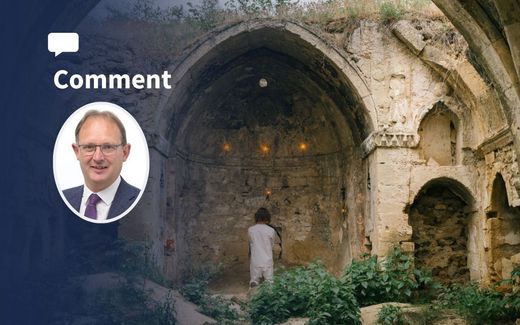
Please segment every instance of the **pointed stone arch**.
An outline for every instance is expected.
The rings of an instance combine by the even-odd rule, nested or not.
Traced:
[[[514,267],[520,265],[520,209],[512,207],[509,202],[507,193],[506,184],[501,174],[497,173],[493,181],[490,206],[486,210],[486,234],[487,258],[489,275],[489,279],[493,282],[508,278]]]
[[[273,223],[284,237],[283,262],[287,264],[310,262],[317,254],[333,271],[338,271],[355,256],[363,252],[364,226],[363,222],[366,177],[362,174],[366,167],[361,152],[361,142],[373,131],[376,112],[372,95],[361,73],[345,52],[337,48],[317,31],[301,23],[269,19],[259,19],[229,25],[210,32],[189,48],[171,69],[173,89],[163,94],[154,116],[156,128],[148,134],[152,146],[167,160],[163,176],[168,204],[165,231],[175,238],[176,250],[165,263],[175,267],[165,273],[178,280],[192,268],[202,267],[204,263],[222,264],[225,272],[220,279],[225,279],[226,274],[247,274],[247,229],[254,209],[264,204],[273,212]],[[310,151],[290,146],[303,138]],[[254,146],[262,143],[267,149],[263,152]]]
[[[314,77],[324,81],[319,85],[328,92],[350,122],[356,131],[357,142],[361,143],[374,129],[377,113],[370,89],[359,70],[344,51],[334,46],[320,32],[302,23],[275,19],[257,19],[228,25],[217,29],[204,36],[185,51],[178,62],[168,69],[172,72],[172,90],[164,93],[155,114],[157,128],[149,137],[155,140],[155,145],[167,151],[165,143],[175,138],[189,110],[189,100],[212,82],[212,75],[219,69],[229,68],[231,62],[254,49],[265,48],[292,59],[299,64],[297,68],[316,73]]]
[[[455,112],[449,108],[442,102],[436,102],[429,110],[421,112],[420,121],[418,129],[418,133],[420,137],[418,148],[421,158],[427,161],[431,159],[435,160],[438,165],[445,166],[453,166],[461,163],[462,134],[463,122]]]
[[[412,239],[415,249],[414,253],[416,266],[420,268],[426,268],[432,270],[432,275],[436,280],[446,283],[464,283],[470,281],[472,265],[474,259],[471,255],[471,251],[477,251],[472,241],[471,224],[475,202],[474,197],[466,186],[452,178],[443,177],[427,181],[417,194],[408,212],[409,216],[409,223],[412,228]]]

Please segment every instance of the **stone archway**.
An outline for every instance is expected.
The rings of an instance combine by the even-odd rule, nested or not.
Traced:
[[[473,200],[470,193],[462,184],[450,179],[435,179],[424,185],[415,198],[409,212],[409,223],[412,228],[412,238],[415,248],[414,254],[416,267],[430,269],[434,278],[443,283],[464,283],[470,281],[470,267],[469,263],[470,237],[468,226],[471,222]]]
[[[490,279],[493,282],[508,278],[514,266],[520,265],[520,210],[518,207],[514,208],[509,205],[505,182],[501,174],[497,174],[493,182],[491,198],[491,205],[486,214],[486,223],[488,247],[487,253],[488,257],[488,267]]]
[[[366,85],[342,52],[328,45],[310,29],[298,24],[273,20],[259,20],[229,26],[209,35],[188,51],[181,63],[173,69],[174,91],[167,95],[159,108],[156,138],[162,139],[163,149],[168,155],[168,199],[171,203],[167,226],[174,232],[176,248],[172,258],[176,268],[170,276],[179,279],[195,269],[205,267],[218,268],[223,278],[230,274],[247,274],[247,227],[251,225],[254,211],[264,205],[273,213],[273,223],[282,234],[283,246],[282,264],[301,264],[320,258],[332,271],[339,271],[354,257],[364,250],[363,219],[366,195],[366,164],[361,151],[361,142],[372,130],[373,104]]]

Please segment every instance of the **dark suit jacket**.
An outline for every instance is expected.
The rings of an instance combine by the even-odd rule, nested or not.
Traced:
[[[121,181],[117,190],[113,201],[111,205],[108,213],[107,220],[118,216],[128,209],[132,204],[135,200],[140,192],[139,189],[129,184],[121,177]],[[76,187],[67,189],[63,191],[64,194],[69,203],[79,212],[83,193],[83,185]]]

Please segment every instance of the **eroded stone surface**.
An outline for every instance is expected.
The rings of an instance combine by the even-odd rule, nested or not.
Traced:
[[[510,270],[516,249],[489,262],[485,247],[516,244],[516,234],[503,233],[493,242],[488,240],[485,209],[490,205],[491,185],[497,172],[504,176],[508,205],[518,206],[518,166],[501,101],[464,57],[465,46],[459,34],[443,31],[442,21],[404,21],[395,25],[392,33],[376,22],[365,20],[343,29],[337,26],[323,30],[300,23],[267,19],[235,23],[220,28],[199,39],[182,53],[170,47],[171,55],[159,52],[157,59],[171,68],[175,85],[173,92],[122,92],[113,98],[123,97],[145,129],[152,151],[153,166],[148,189],[134,215],[148,215],[146,221],[130,215],[120,228],[120,236],[131,239],[152,238],[153,255],[169,277],[179,279],[205,264],[219,265],[220,270],[244,269],[248,262],[246,231],[257,207],[264,205],[272,211],[274,224],[283,236],[283,264],[303,264],[320,257],[331,270],[338,272],[361,252],[384,255],[391,246],[398,245],[417,252],[423,249],[415,240],[424,227],[411,222],[409,208],[422,190],[433,184],[450,187],[457,183],[456,195],[463,197],[468,206],[461,212],[467,215],[465,258],[471,279],[486,279],[491,268]],[[133,43],[127,41],[119,62],[110,62],[110,70],[130,59],[139,60],[145,53],[132,50]],[[431,267],[445,268],[446,261],[437,260]],[[147,109],[136,109],[134,102]],[[265,78],[267,87],[259,85]],[[432,236],[434,228],[425,231]]]

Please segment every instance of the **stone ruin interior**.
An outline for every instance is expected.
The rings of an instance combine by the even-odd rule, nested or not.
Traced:
[[[306,264],[318,258],[336,275],[354,259],[365,253],[383,256],[395,245],[414,256],[416,265],[432,269],[435,278],[446,283],[476,281],[487,283],[505,278],[520,261],[520,176],[518,164],[520,149],[520,49],[519,4],[514,1],[450,1],[434,1],[458,31],[448,41],[431,36],[442,32],[443,21],[399,21],[387,27],[364,19],[354,28],[328,30],[288,20],[260,19],[232,23],[216,29],[195,40],[172,60],[173,89],[149,94],[121,94],[146,134],[150,151],[150,176],[146,191],[136,209],[117,224],[117,238],[125,240],[146,240],[153,259],[165,276],[179,283],[201,268],[210,267],[219,272],[213,285],[216,290],[241,290],[248,285],[247,229],[253,222],[253,213],[263,205],[273,214],[272,223],[282,235],[282,258],[274,263],[276,267]],[[453,48],[459,41],[474,51],[480,66]],[[129,53],[117,63],[144,60],[137,51]],[[42,245],[41,252],[54,256],[64,255]]]
[[[463,283],[472,280],[490,282],[505,278],[520,261],[520,222],[516,138],[505,104],[491,84],[465,57],[458,56],[445,45],[428,42],[427,34],[439,27],[434,23],[399,21],[388,30],[366,20],[343,38],[343,48],[336,47],[320,32],[299,23],[266,19],[233,24],[208,34],[187,50],[174,68],[175,89],[166,94],[154,113],[155,128],[151,132],[152,165],[159,166],[151,180],[149,195],[138,214],[154,206],[158,216],[145,224],[133,217],[120,224],[119,237],[138,238],[144,233],[153,238],[153,249],[167,276],[179,282],[198,269],[210,267],[218,273],[213,285],[216,290],[243,290],[248,280],[247,230],[258,207],[267,207],[273,214],[272,223],[282,236],[282,258],[275,263],[276,267],[306,264],[319,258],[336,275],[355,258],[365,253],[383,256],[395,245],[414,256],[417,266],[431,269],[435,278],[443,283]]]

